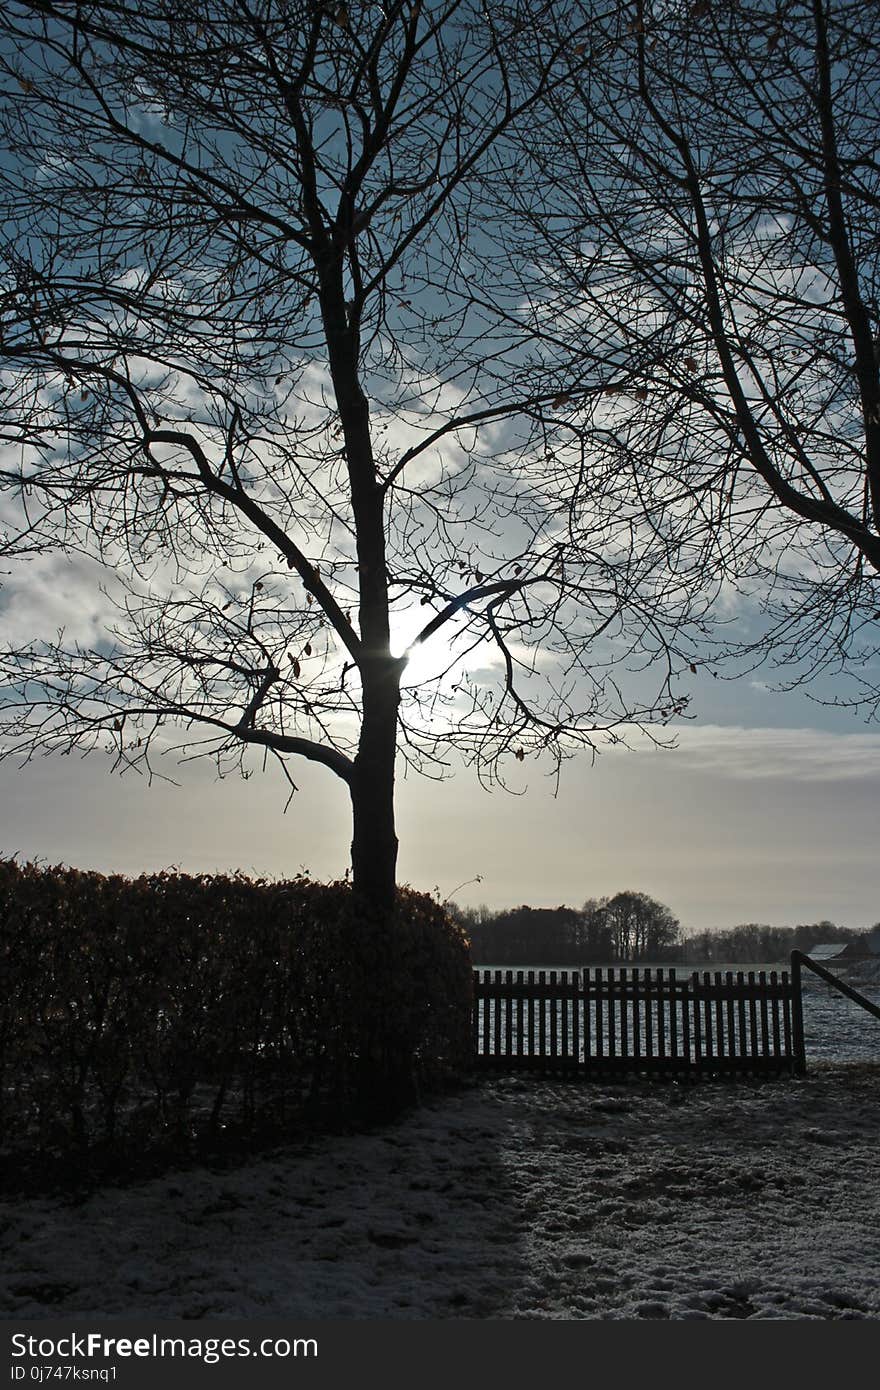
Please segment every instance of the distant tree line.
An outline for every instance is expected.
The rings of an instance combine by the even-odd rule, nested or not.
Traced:
[[[682,959],[691,962],[719,962],[767,963],[785,960],[793,949],[807,952],[820,943],[839,942],[843,944],[857,939],[866,933],[860,930],[840,927],[829,921],[824,920],[817,923],[780,927],[754,923],[744,924],[722,931],[705,931],[686,937],[683,943]]]
[[[480,964],[573,964],[604,961],[664,960],[679,957],[680,924],[668,908],[643,893],[624,891],[610,898],[590,899],[579,909],[563,906],[552,908],[535,908],[524,905],[495,913],[485,906],[474,909],[453,906],[452,912],[470,935],[473,959]]]
[[[820,943],[854,941],[865,933],[826,921],[782,927],[750,923],[723,930],[709,930],[686,936],[669,908],[643,893],[624,891],[612,897],[587,900],[580,909],[570,907],[536,908],[525,905],[495,912],[485,905],[470,909],[451,904],[452,915],[464,926],[471,940],[472,956],[477,965],[572,965],[605,962],[769,963],[785,960],[793,949],[808,951]]]

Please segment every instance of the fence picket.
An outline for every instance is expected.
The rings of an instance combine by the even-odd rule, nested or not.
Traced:
[[[783,990],[783,1027],[785,1050],[786,1056],[791,1056],[793,1043],[792,1034],[792,993],[790,979],[788,972],[783,970],[782,974]]]
[[[698,972],[693,972],[690,984],[693,1015],[693,1064],[699,1068],[701,1064],[703,1055],[701,1017],[701,994]]]
[[[758,1055],[759,1046],[758,1041],[757,1006],[757,1000],[754,992],[755,980],[755,971],[748,971],[749,997],[749,1017],[750,1039],[751,1046],[750,1051],[750,1056],[754,1057]]]
[[[724,1011],[722,995],[722,978],[721,973],[716,971],[714,975],[715,1005],[715,1038],[716,1054],[719,1065],[723,1062],[725,1056],[724,1037]]]
[[[642,1025],[641,994],[638,987],[638,966],[633,966],[633,1063],[641,1062],[642,1050]]]
[[[524,1056],[524,1047],[525,1043],[523,1023],[524,1013],[524,996],[523,992],[524,978],[524,973],[521,969],[516,974],[517,993],[515,1003],[516,1030],[515,1035],[515,1054],[519,1060]]]
[[[771,987],[773,991],[772,998],[773,1055],[778,1059],[781,1055],[780,1018],[780,999],[778,991],[779,987],[778,975],[776,971],[771,971],[770,977]]]
[[[627,989],[627,967],[621,967],[619,972],[621,987],[618,993],[620,1009],[620,1048],[621,1060],[625,1063],[629,1055],[629,1027],[631,1010],[629,1006],[631,1002]]]
[[[615,977],[614,967],[609,967],[607,972],[608,986],[608,994],[607,998],[608,1006],[608,1050],[609,1058],[616,1060],[617,1053],[616,1042],[616,1019],[613,994]]]
[[[535,994],[535,978],[533,970],[528,970],[527,977],[528,992],[526,1002],[526,1054],[531,1061],[535,1055],[535,1047],[534,1012],[537,1001]]]
[[[760,971],[758,977],[760,989],[760,1017],[761,1049],[764,1059],[770,1058],[769,1017],[768,1013],[767,980],[765,971]]]
[[[710,1063],[714,1061],[716,1054],[713,1040],[711,982],[709,972],[703,972],[702,980],[703,1010],[704,1056]]]
[[[568,1058],[569,1027],[568,1008],[568,971],[562,971],[560,978],[561,993],[560,1018],[561,1031],[560,1044],[560,1054],[563,1061]]]
[[[728,1040],[728,1055],[732,1063],[738,1054],[735,1009],[734,978],[731,971],[725,972],[726,1004]]]
[[[669,969],[669,1008],[670,1042],[671,1049],[670,1056],[672,1061],[677,1063],[679,1055],[678,1022],[678,994],[676,972],[674,968]]]
[[[746,1016],[745,983],[744,975],[741,970],[736,976],[738,989],[737,1002],[737,1018],[739,1034],[739,1040],[738,1057],[741,1064],[747,1063],[748,1057],[748,1045],[746,1031]]]

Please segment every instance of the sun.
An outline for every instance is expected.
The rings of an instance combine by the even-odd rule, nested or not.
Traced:
[[[416,638],[431,616],[423,609],[411,607],[391,614],[391,650],[394,655],[401,656],[409,652],[401,683],[404,688],[418,686],[441,678],[453,682],[464,675],[464,652],[457,649],[462,645],[456,642],[456,626],[454,621],[434,633],[423,643],[416,642]]]
[[[402,676],[401,682],[404,687],[420,685],[441,678],[454,659],[454,655],[441,633],[434,633],[425,643],[417,643],[410,648],[408,658]],[[402,655],[407,647],[407,643],[401,643],[397,654]]]

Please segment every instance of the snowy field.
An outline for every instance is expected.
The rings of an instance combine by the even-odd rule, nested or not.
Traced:
[[[804,1032],[808,1059],[817,1061],[856,1060],[880,1060],[880,1022],[869,1013],[851,1002],[830,986],[805,970],[803,993]],[[841,976],[868,1000],[880,1005],[880,969],[873,961],[869,967],[864,965],[858,973],[840,971]]]
[[[827,1319],[880,1317],[880,1189],[876,1180],[880,1131],[880,1066],[822,1063],[801,1079],[754,1084],[588,1086],[513,1077],[481,1081],[373,1133],[347,1137],[315,1137],[234,1168],[180,1172],[73,1201],[59,1197],[0,1201],[0,1304],[6,1317],[268,1318],[515,1319]]]

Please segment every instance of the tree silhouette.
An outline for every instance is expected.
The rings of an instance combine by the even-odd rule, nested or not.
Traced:
[[[666,540],[654,544],[613,469],[587,477],[589,437],[566,419],[568,400],[602,389],[597,374],[577,385],[558,364],[559,326],[535,319],[520,290],[534,272],[493,191],[514,162],[540,202],[540,161],[515,153],[540,104],[568,72],[569,32],[546,42],[525,75],[513,60],[535,8],[404,0],[350,7],[297,0],[135,0],[130,4],[12,0],[3,13],[0,298],[5,553],[31,555],[30,583],[48,585],[58,551],[94,582],[94,631],[73,608],[58,636],[7,629],[2,756],[105,749],[119,767],[154,772],[156,751],[215,757],[220,771],[251,771],[253,749],[283,765],[302,757],[331,770],[351,791],[353,886],[375,904],[388,905],[396,884],[395,759],[443,776],[453,747],[489,781],[542,754],[554,761],[684,707],[675,674],[687,663],[680,634],[704,602],[666,564]],[[625,692],[619,682],[628,660],[649,673]]]
[[[615,959],[632,961],[662,957],[663,952],[676,943],[679,936],[679,923],[667,907],[641,892],[622,891],[599,905],[606,929],[609,932]]]
[[[595,464],[628,474],[630,494],[666,541],[669,563],[695,577],[714,571],[738,597],[736,638],[708,652],[779,661],[795,684],[825,673],[846,673],[853,684],[813,689],[823,697],[877,711],[877,573],[880,568],[880,245],[880,172],[875,149],[880,107],[880,38],[875,7],[843,0],[711,0],[653,7],[638,1],[601,10],[589,3],[567,8],[564,32],[583,36],[566,47],[570,77],[545,94],[546,119],[525,137],[542,170],[544,199],[531,207],[528,190],[512,179],[498,197],[532,228],[532,260],[544,268],[544,291],[534,299],[568,345],[579,344],[581,378],[604,377],[605,392],[568,404],[572,424],[593,430]],[[530,42],[521,37],[516,56],[522,72],[532,72],[559,25],[556,9],[536,11]]]

